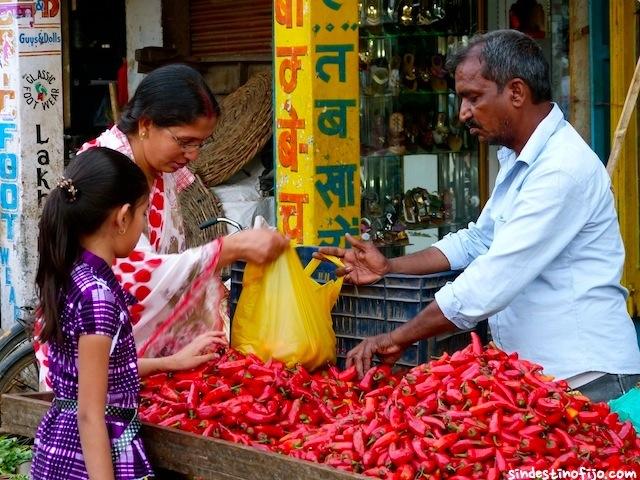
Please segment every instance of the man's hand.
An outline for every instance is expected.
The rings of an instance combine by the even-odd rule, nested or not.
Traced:
[[[391,333],[387,333],[367,338],[347,353],[346,366],[347,368],[354,364],[360,378],[362,378],[364,374],[371,366],[372,359],[375,354],[382,362],[392,365],[400,358],[403,348],[392,341]]]
[[[355,284],[360,285],[373,283],[377,281],[390,271],[390,266],[389,262],[375,246],[371,243],[358,240],[347,233],[346,237],[348,241],[352,246],[352,249],[346,249],[335,247],[320,247],[318,251],[312,255],[322,261],[324,255],[332,255],[342,259],[345,265],[344,269],[340,268],[335,271],[338,276],[344,275],[346,281]]]

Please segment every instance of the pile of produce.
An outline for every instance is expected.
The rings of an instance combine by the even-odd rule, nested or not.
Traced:
[[[401,373],[393,373],[388,366],[375,366],[359,381],[353,368],[341,371],[334,367],[312,374],[299,367],[288,369],[279,361],[264,362],[228,348],[216,359],[196,370],[171,374],[162,373],[143,378],[140,411],[141,420],[255,447],[379,478],[410,479],[497,479],[510,469],[573,470],[583,467],[605,471],[640,471],[640,440],[630,422],[621,422],[605,403],[592,403],[584,396],[570,392],[565,381],[554,381],[541,373],[541,367],[492,347],[483,348],[475,334],[472,343],[464,349]]]

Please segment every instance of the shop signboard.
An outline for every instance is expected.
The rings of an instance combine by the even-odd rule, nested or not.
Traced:
[[[63,168],[63,120],[60,11],[60,0],[35,0],[37,1],[0,2],[0,219],[0,303],[3,329],[9,327],[16,319],[29,317],[36,303],[35,274],[37,266],[37,227],[43,203],[50,190],[55,187]]]
[[[358,42],[357,0],[274,0],[274,130],[276,173],[276,189],[278,228],[299,244],[312,245],[344,245],[345,233],[358,234],[360,219]]]

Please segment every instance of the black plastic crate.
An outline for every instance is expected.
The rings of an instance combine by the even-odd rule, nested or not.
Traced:
[[[339,297],[332,311],[333,325],[337,340],[336,347],[339,366],[343,366],[347,352],[358,344],[365,337],[388,332],[413,318],[433,300],[436,292],[444,285],[458,276],[459,270],[426,275],[413,275],[391,274],[372,285],[358,286],[344,283]],[[398,363],[407,366],[413,366],[426,362],[432,357],[441,355],[445,351],[452,352],[466,346],[470,340],[470,330],[444,335],[417,342],[406,350]],[[236,261],[231,268],[231,291],[229,300],[232,318],[240,295],[245,263]],[[321,284],[335,277],[335,265],[324,261],[313,274],[313,278]],[[297,247],[297,252],[304,266],[308,263],[317,247]],[[482,322],[477,329],[482,337],[486,339],[486,322]]]

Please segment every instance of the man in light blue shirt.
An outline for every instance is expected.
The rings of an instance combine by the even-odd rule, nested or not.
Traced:
[[[388,260],[372,245],[349,237],[353,250],[325,248],[320,251],[345,257],[347,279],[355,283],[369,283],[390,272],[417,274],[464,268],[463,274],[436,293],[435,301],[408,323],[387,334],[367,338],[347,355],[348,364],[354,363],[361,374],[369,367],[373,355],[393,363],[407,346],[418,340],[452,330],[471,328],[488,316],[493,339],[498,346],[544,366],[544,372],[567,380],[597,402],[619,396],[640,379],[640,355],[635,330],[626,308],[627,291],[620,285],[624,254],[609,177],[596,155],[564,118],[559,108],[551,102],[548,65],[538,45],[526,35],[509,29],[477,36],[451,60],[450,71],[455,71],[456,90],[461,99],[460,118],[479,139],[504,147],[498,153],[500,169],[493,192],[478,221],[438,242],[432,247],[411,255]]]

